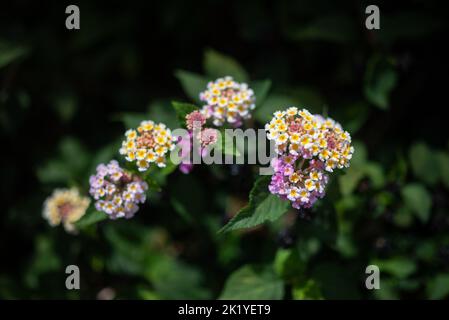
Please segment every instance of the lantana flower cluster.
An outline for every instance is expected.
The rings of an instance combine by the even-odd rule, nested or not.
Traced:
[[[122,142],[122,146],[119,151],[121,155],[125,155],[126,160],[130,162],[135,162],[139,171],[146,171],[153,162],[159,167],[165,167],[167,159],[168,153],[175,148],[175,144],[176,138],[172,135],[171,130],[162,123],[157,124],[149,119],[148,121],[142,121],[140,125],[136,130],[130,129],[125,133],[126,139]]]
[[[53,191],[52,195],[45,200],[44,204],[43,215],[48,221],[51,226],[55,226],[62,223],[66,231],[71,232],[77,231],[76,230],[73,224],[84,216],[90,203],[90,199],[79,194],[78,190],[73,188],[74,189],[57,189]]]
[[[193,170],[193,164],[190,159],[192,152],[197,152],[201,156],[205,155],[206,148],[213,145],[217,142],[219,133],[215,128],[202,127],[206,124],[206,117],[199,111],[193,111],[186,116],[186,125],[188,133],[188,136],[184,137],[180,137],[178,144],[181,150],[181,163],[179,167],[182,172],[187,174]],[[198,150],[194,150],[194,140],[197,142]]]
[[[291,201],[294,208],[311,207],[317,199],[324,196],[325,187],[329,179],[327,172],[333,172],[336,168],[341,169],[349,166],[354,149],[351,145],[351,138],[349,133],[343,130],[340,124],[329,118],[325,118],[319,115],[313,115],[305,109],[299,110],[295,106],[283,111],[276,111],[273,118],[265,127],[268,139],[275,141],[275,150],[280,157],[272,162],[275,173],[272,178],[269,188],[271,192]]]
[[[148,188],[147,183],[137,176],[121,168],[116,160],[112,160],[107,165],[103,164],[97,165],[96,174],[90,177],[90,193],[95,200],[95,207],[98,211],[102,211],[109,215],[110,219],[124,218],[132,218],[139,208],[138,204],[144,203],[146,199],[145,193]]]
[[[240,127],[245,119],[249,119],[251,116],[251,112],[255,107],[255,98],[254,91],[248,87],[247,83],[239,83],[234,81],[232,77],[228,76],[223,78],[219,78],[212,82],[209,82],[206,90],[200,93],[200,100],[205,103],[200,112],[208,119],[212,117],[214,126],[221,126],[226,122],[235,127]]]

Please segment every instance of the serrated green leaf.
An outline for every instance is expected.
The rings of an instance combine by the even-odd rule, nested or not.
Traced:
[[[176,112],[178,120],[180,125],[184,127],[186,126],[185,119],[188,114],[199,109],[198,107],[192,104],[188,103],[178,102],[174,101],[173,100],[172,105]]]
[[[180,81],[183,89],[187,96],[197,103],[201,103],[199,97],[199,93],[207,89],[207,85],[210,80],[200,75],[190,72],[182,70],[177,70],[175,73],[176,78]]]
[[[204,60],[204,69],[207,75],[212,78],[212,80],[226,76],[232,76],[236,81],[243,82],[248,82],[249,78],[247,73],[244,69],[236,60],[229,56],[223,54],[211,49],[206,50]]]
[[[248,205],[242,209],[219,231],[220,233],[243,228],[249,228],[257,226],[268,221],[274,221],[280,218],[285,213],[286,213],[289,207],[289,202],[285,201],[270,193],[268,189],[268,185],[271,178],[270,176],[263,176],[257,179],[250,193]]]
[[[258,267],[259,266],[246,265],[231,274],[227,280],[224,288],[219,298],[225,300],[277,300],[282,299],[284,294],[283,282],[278,278],[270,266],[266,266]]]
[[[430,211],[432,203],[430,194],[428,192],[422,184],[412,183],[403,187],[401,191],[402,196],[404,203],[423,223],[427,222],[430,216]]]

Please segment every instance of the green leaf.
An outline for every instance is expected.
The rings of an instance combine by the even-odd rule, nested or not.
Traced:
[[[204,67],[206,74],[214,80],[217,78],[228,76],[232,76],[236,81],[243,82],[248,82],[249,78],[247,73],[244,69],[239,63],[229,56],[225,55],[214,50],[208,49],[210,50],[206,50],[204,60]]]
[[[237,143],[234,144],[233,137],[228,134],[225,130],[220,130],[220,134],[219,135],[216,143],[214,146],[216,152],[220,152],[225,155],[235,156],[239,157],[241,155],[237,147]]]
[[[341,192],[343,196],[345,196],[349,195],[354,191],[361,180],[363,178],[364,174],[363,170],[360,167],[354,166],[348,169],[345,174],[338,176],[338,181],[340,189]]]
[[[58,155],[54,158],[49,160],[46,164],[37,169],[37,175],[41,182],[46,183],[56,183],[65,184],[82,183],[81,179],[83,175],[88,168],[89,155],[83,145],[77,140],[70,137],[66,137],[60,142]]]
[[[428,299],[441,299],[446,298],[449,294],[449,274],[439,274],[434,278],[427,283],[426,291]]]
[[[224,288],[219,298],[225,300],[277,300],[282,299],[284,294],[283,282],[278,278],[271,267],[265,266],[257,267],[259,266],[246,265],[231,274],[227,280]]]
[[[413,215],[410,209],[404,205],[404,206],[399,207],[393,217],[394,224],[400,227],[406,228],[412,225],[413,221]]]
[[[360,267],[353,263],[348,263],[336,262],[334,258],[332,262],[318,262],[313,264],[312,268],[309,272],[312,279],[314,279],[319,286],[321,291],[326,299],[361,299],[359,287],[360,287],[360,282],[359,277],[355,277],[354,275],[360,272]]]
[[[175,210],[185,221],[190,222],[197,220],[197,217],[205,212],[204,200],[204,196],[207,192],[199,181],[192,175],[182,175],[177,180],[175,185],[170,190],[170,202]],[[189,193],[185,191],[189,189]]]
[[[385,183],[384,171],[383,170],[382,166],[378,164],[373,162],[369,162],[368,164],[367,162],[363,168],[363,170],[366,175],[370,180],[374,188],[378,188],[382,187]]]
[[[368,63],[364,83],[364,89],[365,95],[368,101],[377,107],[386,110],[389,106],[389,102],[390,94],[396,85],[397,81],[397,74],[392,65],[392,64],[378,56],[374,56]]]
[[[148,175],[144,177],[144,180],[147,182],[148,186],[148,191],[151,191],[160,192],[162,189],[160,185],[157,181],[156,179],[149,175]]]
[[[97,211],[95,210],[88,210],[88,212],[79,220],[74,224],[76,228],[85,228],[88,226],[95,224],[108,218],[108,216],[106,213]]]
[[[144,113],[128,112],[125,113],[120,113],[113,116],[113,120],[116,120],[122,122],[127,129],[133,128],[137,128],[143,120],[148,120],[148,116]]]
[[[295,105],[299,108],[307,108],[310,112],[323,113],[323,109],[327,106],[324,98],[318,90],[312,87],[308,86],[299,86],[290,91],[293,98],[299,102]]]
[[[149,104],[147,108],[148,119],[152,120],[159,123],[163,123],[169,128],[173,129],[179,126],[177,119],[175,110],[173,108],[170,100],[158,100]]]
[[[271,178],[270,176],[263,176],[257,179],[250,193],[248,205],[243,208],[219,231],[220,233],[243,228],[249,228],[257,226],[267,221],[274,221],[280,218],[285,213],[286,213],[289,207],[289,202],[285,201],[270,193],[268,189],[268,185]]]
[[[439,175],[439,171],[434,169],[438,168],[437,164],[438,159],[434,156],[434,152],[425,144],[422,142],[418,142],[411,146],[409,153],[409,158],[413,172],[416,177],[428,184],[432,185],[436,183]]]
[[[250,84],[250,86],[253,90],[256,98],[256,108],[264,102],[271,87],[271,80],[266,79],[268,80],[263,80],[255,81]]]
[[[308,280],[303,282],[299,284],[294,285],[292,289],[292,298],[296,300],[319,300],[323,299],[323,297],[320,289],[317,283],[312,279],[308,279]]]
[[[208,290],[202,287],[202,273],[190,266],[169,256],[163,256],[156,260],[147,273],[146,277],[152,284],[152,285],[159,296],[164,299],[173,299],[178,300],[191,299],[195,300],[206,299],[210,299],[210,294]]]
[[[430,211],[432,203],[430,194],[428,192],[422,184],[412,183],[403,187],[401,191],[402,197],[405,205],[424,223],[428,221],[430,215]]]
[[[256,99],[257,107],[254,111],[254,115],[255,119],[262,123],[265,123],[273,118],[273,113],[279,110],[283,110],[291,106],[298,105],[298,101],[291,97],[285,95],[277,94],[269,94],[266,98],[262,104],[259,104]]]
[[[381,188],[385,183],[385,178],[382,166],[374,162],[367,161],[367,151],[365,145],[355,140],[354,145],[354,155],[351,161],[351,165],[344,174],[338,176],[338,181],[341,193],[345,196],[352,194],[361,180],[365,177],[369,178],[374,188]]]
[[[375,260],[372,264],[378,266],[381,272],[386,272],[398,278],[402,279],[406,278],[415,272],[417,268],[416,264],[413,260],[403,257],[396,257],[386,260]]]
[[[55,250],[55,245],[53,239],[50,237],[42,235],[38,235],[35,239],[35,246],[34,255],[32,261],[28,264],[28,268],[25,274],[24,278],[25,282],[29,287],[34,288],[38,288],[40,284],[39,277],[44,274],[52,272],[56,272],[60,269],[62,264],[59,256]]]
[[[29,49],[27,47],[21,46],[16,46],[8,44],[4,42],[0,42],[0,69],[17,60],[25,56],[29,53]]]
[[[209,81],[208,79],[200,75],[190,72],[181,70],[177,70],[175,73],[176,78],[180,81],[183,89],[187,96],[197,103],[201,103],[199,97],[199,93],[207,89],[207,85]]]
[[[353,41],[356,35],[355,31],[356,29],[352,22],[350,17],[342,14],[331,14],[333,15],[321,16],[305,26],[298,28],[291,28],[286,32],[291,39],[299,41],[310,40],[318,40],[339,43],[343,43]]]
[[[287,281],[296,281],[304,277],[305,268],[305,264],[300,257],[299,253],[297,249],[279,249],[276,254],[274,262],[274,268],[277,274],[283,279]]]
[[[179,123],[181,126],[185,127],[186,125],[185,119],[188,114],[194,111],[198,110],[198,107],[192,104],[173,101],[172,105],[176,112]]]

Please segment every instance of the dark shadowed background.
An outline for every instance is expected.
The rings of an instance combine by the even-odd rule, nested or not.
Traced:
[[[71,298],[202,299],[222,297],[269,299],[423,298],[440,299],[449,296],[449,138],[445,113],[449,70],[447,43],[448,12],[441,1],[374,2],[381,8],[381,30],[368,31],[365,27],[367,1],[294,0],[266,1],[109,1],[105,2],[17,1],[0,5],[0,72],[1,194],[3,209],[0,214],[0,298]],[[191,101],[183,70],[208,76],[210,63],[226,68],[229,64],[245,69],[250,80],[271,79],[272,86],[266,98],[257,104],[253,125],[261,129],[274,111],[293,105],[303,106],[316,113],[325,113],[341,123],[352,135],[356,149],[351,168],[333,179],[327,196],[302,218],[292,211],[280,220],[254,230],[217,235],[217,231],[246,201],[256,174],[248,167],[196,168],[189,176],[176,171],[165,180],[162,192],[153,195],[132,221],[104,221],[84,227],[77,236],[66,234],[62,227],[51,228],[42,217],[42,203],[54,188],[76,186],[86,193],[88,178],[98,163],[116,157],[122,133],[137,121],[152,118],[177,127],[170,100]],[[64,269],[71,263],[81,268],[81,291],[66,291]],[[381,271],[381,290],[369,291],[364,286],[366,265],[377,264]],[[81,30],[65,29],[65,6],[76,3],[81,10]]]

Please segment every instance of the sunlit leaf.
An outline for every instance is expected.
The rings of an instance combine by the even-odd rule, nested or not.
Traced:
[[[270,176],[262,176],[257,179],[250,193],[248,205],[239,211],[219,232],[226,232],[237,229],[254,227],[268,221],[274,221],[280,218],[285,213],[286,213],[290,205],[289,201],[285,201],[270,193],[268,189],[268,185],[271,178]]]

